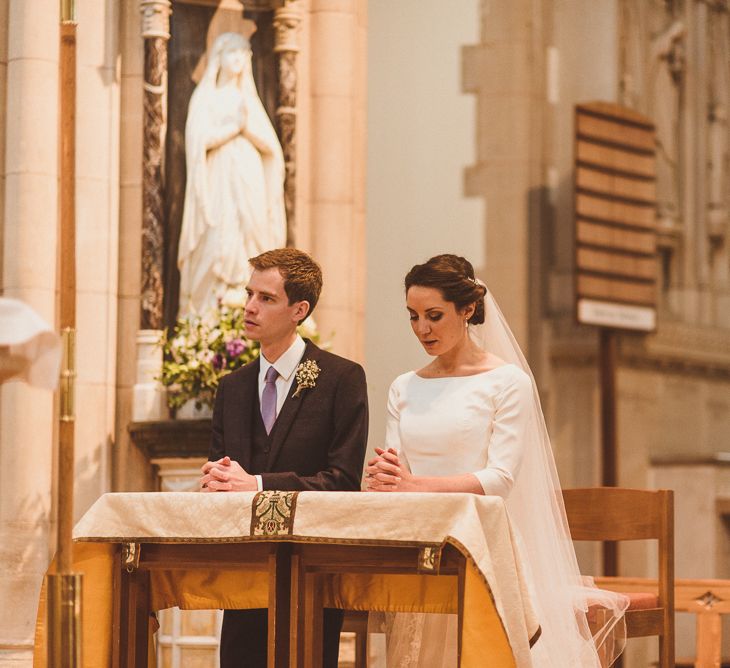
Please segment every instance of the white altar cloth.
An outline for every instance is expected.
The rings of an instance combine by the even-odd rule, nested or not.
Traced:
[[[355,492],[247,493],[108,493],[99,498],[74,528],[74,540],[86,542],[176,542],[199,543],[240,542],[256,540],[278,540],[343,544],[402,545],[434,548],[437,554],[443,545],[452,544],[473,564],[488,588],[512,649],[517,666],[530,666],[530,640],[535,638],[539,628],[516,539],[501,498],[468,494],[435,494],[413,493],[383,494]],[[291,514],[278,524],[266,518],[285,516],[290,505]],[[264,501],[253,510],[255,500]]]

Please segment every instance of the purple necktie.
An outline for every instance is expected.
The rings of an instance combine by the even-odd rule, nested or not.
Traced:
[[[270,366],[265,375],[265,385],[262,393],[261,402],[261,413],[263,422],[268,435],[273,427],[276,418],[277,392],[275,383],[279,374],[273,366]]]

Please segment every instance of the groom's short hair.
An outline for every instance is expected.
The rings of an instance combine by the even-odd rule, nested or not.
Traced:
[[[284,288],[288,298],[289,304],[300,301],[307,301],[309,305],[308,317],[312,312],[318,301],[321,291],[323,282],[321,268],[306,252],[293,248],[282,248],[268,251],[248,260],[250,264],[255,270],[261,271],[272,268],[277,268],[284,279]]]

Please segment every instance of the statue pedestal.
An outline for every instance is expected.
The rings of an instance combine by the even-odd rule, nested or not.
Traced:
[[[162,332],[158,330],[138,330],[137,341],[136,382],[133,389],[133,398],[132,417],[134,421],[155,421],[165,418],[169,415],[166,400],[166,392],[163,386],[154,377],[161,372],[162,365],[162,350],[159,343]]]
[[[147,457],[155,470],[157,487],[161,491],[195,491],[200,477],[200,468],[207,459],[210,443],[211,421],[207,418],[186,420],[140,421],[129,423],[128,430],[132,441]]]
[[[175,412],[175,416],[177,420],[193,420],[208,419],[212,417],[212,409],[208,406],[204,405],[200,408],[196,408],[194,400],[189,400]]]
[[[174,458],[179,459],[207,457],[210,445],[211,419],[193,419],[186,420],[133,421],[128,426],[128,431],[133,442],[150,460],[158,460],[164,458]]]

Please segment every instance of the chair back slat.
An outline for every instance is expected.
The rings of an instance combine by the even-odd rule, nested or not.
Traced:
[[[620,488],[588,488],[562,490],[568,522],[573,540],[584,541],[613,541],[659,539],[664,535],[666,530],[662,525],[667,509],[667,490],[643,490]]]

